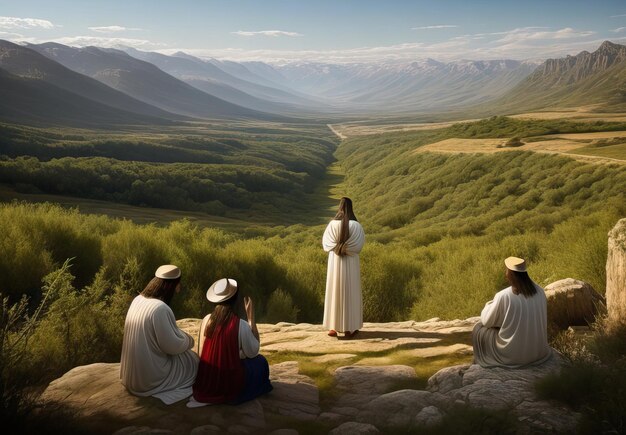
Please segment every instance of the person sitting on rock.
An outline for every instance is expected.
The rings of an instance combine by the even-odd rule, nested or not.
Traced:
[[[484,367],[500,367],[517,368],[533,364],[540,364],[553,356],[547,340],[547,302],[544,290],[529,278],[524,259],[509,256],[505,261],[505,274],[510,286],[498,292],[493,300],[487,303],[481,313],[481,321],[473,328],[472,337],[474,356],[474,362]]]
[[[188,408],[220,403],[237,404],[251,400],[274,389],[269,381],[269,366],[267,360],[259,352],[260,347],[259,334],[255,320],[253,301],[250,297],[244,297],[244,302],[247,321],[240,318],[237,314],[240,299],[237,281],[226,277],[213,283],[207,292],[206,297],[210,302],[217,304],[212,314],[205,316],[200,327],[198,353],[200,357],[198,372],[193,388],[193,395],[187,404]]]
[[[160,399],[166,404],[171,404],[189,397],[192,393],[192,386],[195,379],[198,365],[198,355],[191,349],[195,346],[193,337],[178,328],[174,314],[169,305],[175,293],[181,290],[181,270],[174,265],[163,265],[156,270],[155,275],[142,292],[131,303],[125,320],[120,370],[121,382],[131,394],[142,397],[153,396]]]

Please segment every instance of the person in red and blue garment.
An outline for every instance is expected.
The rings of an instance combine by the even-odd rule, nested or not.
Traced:
[[[198,353],[200,357],[197,376],[193,385],[193,394],[188,403],[187,407],[197,407],[213,404],[230,404],[234,405],[248,401],[271,391],[273,388],[269,379],[269,366],[266,358],[259,354],[260,344],[259,333],[255,320],[253,300],[249,297],[243,297],[247,321],[237,315],[240,298],[237,280],[224,278],[215,282],[207,292],[207,299],[216,305],[214,311],[203,319],[200,330]]]

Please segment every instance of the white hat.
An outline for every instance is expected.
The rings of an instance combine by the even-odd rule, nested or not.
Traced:
[[[222,278],[211,285],[206,294],[208,300],[213,303],[218,303],[223,302],[229,299],[236,294],[238,288],[236,280],[228,278]]]
[[[157,269],[155,273],[155,277],[166,279],[176,279],[181,276],[181,272],[179,268],[174,265],[162,265]]]
[[[509,257],[504,260],[504,262],[506,267],[510,270],[516,272],[527,272],[525,260],[517,257]]]

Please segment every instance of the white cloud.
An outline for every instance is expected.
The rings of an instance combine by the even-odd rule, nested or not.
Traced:
[[[111,26],[89,27],[87,28],[90,30],[101,33],[112,33],[126,31],[134,31],[143,30],[139,28],[130,28],[122,26],[113,25]]]
[[[12,32],[8,32],[0,31],[0,38],[7,39],[15,39],[22,38],[25,36],[24,35]]]
[[[626,27],[621,27],[617,28],[610,31],[614,33],[619,33],[624,31],[625,29],[626,31]]]
[[[609,17],[611,18],[615,18],[626,17],[626,14],[620,14],[618,15],[613,15]]]
[[[240,30],[235,32],[230,32],[237,35],[246,37],[261,36],[266,36],[273,37],[284,36],[293,37],[304,36],[300,33],[277,30],[252,31],[244,31]]]
[[[519,28],[503,33],[504,37],[494,42],[504,43],[508,43],[521,41],[538,40],[553,40],[564,39],[583,38],[596,34],[592,31],[577,31],[568,27],[556,31],[540,30],[538,31],[534,28]]]
[[[0,28],[7,29],[34,29],[32,28],[51,29],[55,27],[55,26],[51,21],[33,18],[24,18],[12,17],[0,16]]]
[[[495,32],[485,33],[480,33],[472,35],[468,35],[471,36],[478,36],[485,37],[503,35],[507,35],[513,33],[524,31],[538,30],[543,29],[549,29],[549,27],[548,27],[529,26],[531,27],[526,27],[513,29],[508,31]]]
[[[429,26],[413,27],[412,30],[419,30],[438,29],[452,28],[456,28],[459,26],[455,25],[431,25]]]
[[[433,43],[412,42],[387,46],[369,47],[335,50],[280,50],[264,49],[248,50],[237,48],[205,49],[188,49],[184,48],[158,49],[160,53],[171,54],[177,51],[182,51],[204,59],[213,58],[238,61],[261,61],[278,64],[294,62],[347,63],[404,62],[431,58],[441,61],[449,61],[466,59],[481,60],[514,59],[518,60],[555,58],[578,54],[583,50],[595,51],[604,40],[592,38],[563,38],[563,32],[559,35],[552,35],[552,39],[523,39],[502,43],[486,35],[466,35],[462,37],[454,37],[441,42]],[[626,39],[626,37],[616,37],[611,40],[618,43]],[[497,32],[501,35],[512,33],[508,32]]]

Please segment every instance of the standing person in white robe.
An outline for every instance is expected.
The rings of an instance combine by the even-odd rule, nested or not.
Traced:
[[[481,320],[474,328],[472,335],[474,354],[474,362],[484,367],[500,367],[517,368],[533,364],[540,364],[553,356],[547,340],[547,302],[544,290],[529,278],[524,259],[509,256],[505,261],[507,279],[511,285],[497,293],[494,299],[486,304],[481,313]]]
[[[158,268],[154,277],[145,288],[132,302],[125,320],[120,372],[121,382],[131,394],[142,397],[151,396],[158,398],[168,405],[189,397],[192,393],[192,386],[196,376],[199,358],[193,350],[194,340],[191,336],[178,328],[174,314],[169,305],[174,294],[180,291],[181,270],[173,265],[163,265]]]
[[[348,197],[341,197],[339,209],[334,219],[328,224],[323,236],[323,249],[329,253],[327,275],[323,326],[329,330],[328,336],[337,336],[337,332],[345,332],[345,337],[352,338],[363,325],[359,254],[365,242],[365,237],[363,229],[353,213],[352,202]]]

